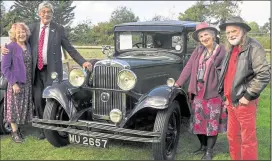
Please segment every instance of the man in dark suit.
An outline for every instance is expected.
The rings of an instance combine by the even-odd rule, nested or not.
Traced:
[[[46,1],[39,4],[38,10],[38,14],[40,18],[40,22],[32,24],[29,27],[31,32],[31,36],[29,38],[29,42],[31,46],[32,50],[32,56],[33,60],[32,64],[33,72],[33,92],[36,115],[40,118],[43,118],[43,113],[45,106],[45,99],[42,98],[42,93],[45,87],[51,85],[53,81],[51,78],[51,72],[58,72],[58,77],[61,81],[63,77],[61,46],[63,47],[76,62],[84,68],[92,69],[91,63],[86,61],[70,43],[66,36],[64,32],[64,27],[53,22],[52,21],[54,11],[52,5]],[[45,139],[42,129],[40,132],[39,139]],[[6,53],[4,49],[2,53]]]
[[[61,26],[53,22],[52,21],[54,11],[53,7],[50,3],[45,1],[40,4],[38,8],[38,14],[40,18],[40,22],[30,25],[31,34],[29,41],[32,48],[33,60],[33,80],[34,84],[33,89],[35,107],[37,116],[42,119],[45,106],[45,99],[42,98],[42,93],[45,87],[52,84],[51,73],[56,72],[58,73],[58,77],[62,80],[63,73],[61,56],[61,45],[78,64],[88,68],[91,69],[91,64],[84,59],[70,43],[65,34],[63,26]],[[42,131],[39,138],[42,139],[45,137]]]

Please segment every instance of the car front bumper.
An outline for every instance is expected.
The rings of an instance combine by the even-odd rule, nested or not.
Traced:
[[[122,140],[140,142],[159,143],[161,140],[161,136],[160,132],[155,132],[136,130],[129,129],[117,127],[116,126],[111,124],[103,123],[92,121],[85,121],[81,120],[77,121],[67,121],[53,120],[41,119],[33,118],[32,121],[32,126],[35,127],[49,130],[53,130],[61,132],[66,132],[71,134],[75,134],[84,136],[95,137]],[[84,126],[86,130],[81,130]],[[82,128],[80,129],[76,128],[78,127]]]

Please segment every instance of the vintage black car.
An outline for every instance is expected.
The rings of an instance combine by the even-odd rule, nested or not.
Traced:
[[[182,88],[177,88],[173,86],[193,50],[197,44],[191,37],[197,23],[189,21],[155,21],[151,22],[137,22],[120,24],[114,27],[114,52],[110,52],[110,47],[105,46],[102,51],[108,55],[108,59],[96,60],[90,60],[93,64],[93,68],[92,73],[80,68],[74,69],[68,74],[68,79],[58,80],[57,73],[52,73],[52,77],[55,81],[52,86],[47,87],[43,93],[43,97],[47,100],[45,109],[43,119],[33,119],[33,127],[43,128],[47,139],[50,143],[56,147],[64,146],[70,143],[75,143],[95,146],[98,147],[108,147],[111,139],[152,143],[153,153],[154,160],[173,160],[175,157],[180,135],[181,125],[183,118],[190,118],[190,105],[187,98],[186,90]]]
[[[7,134],[11,132],[11,127],[9,123],[5,120],[4,115],[4,97],[6,93],[6,90],[4,89],[0,89],[0,134]]]
[[[4,115],[4,97],[6,94],[6,89],[1,89],[0,87],[0,134],[6,134],[10,133],[11,129],[11,127],[9,123],[5,120]],[[10,38],[8,37],[0,37],[0,41],[2,47],[3,46],[5,45],[3,44],[10,43]],[[1,55],[0,57],[0,75],[2,75],[1,69],[2,57]]]
[[[4,98],[6,94],[6,89],[0,89],[0,134],[7,134],[11,132],[11,127],[9,123],[5,120],[4,115]],[[0,60],[0,74],[2,74],[1,71],[1,57]]]

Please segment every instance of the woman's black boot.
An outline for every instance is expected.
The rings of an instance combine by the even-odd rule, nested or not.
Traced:
[[[205,153],[201,159],[202,160],[212,160],[213,154],[213,149],[207,148],[206,152]]]
[[[217,139],[217,135],[215,136],[207,136],[207,149],[205,153],[201,159],[202,160],[212,160],[213,156],[213,148],[215,144]]]
[[[207,148],[207,143],[206,136],[201,134],[197,134],[197,136],[200,142],[200,146],[201,144],[200,148],[194,151],[193,152],[194,155],[200,154],[205,152]]]
[[[194,155],[199,155],[197,154],[204,153],[206,151],[207,147],[202,145],[201,144],[200,148],[193,152]]]

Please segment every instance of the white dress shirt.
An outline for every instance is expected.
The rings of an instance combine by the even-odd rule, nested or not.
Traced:
[[[46,65],[47,65],[47,51],[48,45],[49,31],[50,24],[49,24],[47,25],[45,26],[47,26],[45,30],[45,34],[43,48],[42,52],[43,56],[43,64]],[[42,31],[42,28],[44,25],[45,24],[40,23],[40,28],[39,37],[39,39]]]

